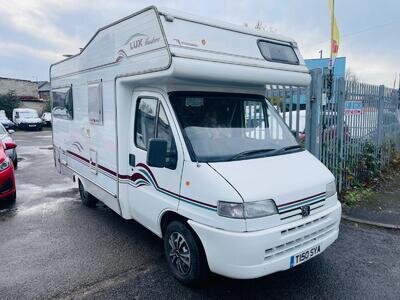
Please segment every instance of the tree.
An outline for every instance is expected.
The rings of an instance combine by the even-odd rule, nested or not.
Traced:
[[[12,113],[13,109],[18,108],[20,104],[20,100],[19,99],[16,95],[14,91],[10,91],[9,93],[5,94],[0,94],[0,109],[5,111],[7,117],[11,119],[12,119]]]
[[[51,112],[51,99],[48,99],[46,102],[46,103],[43,109],[43,112]]]
[[[347,69],[345,75],[345,79],[346,81],[359,82],[359,78],[358,77],[351,69]]]

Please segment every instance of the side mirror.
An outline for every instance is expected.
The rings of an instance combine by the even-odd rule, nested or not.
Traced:
[[[167,152],[167,141],[163,139],[160,139],[154,138],[149,140],[147,154],[147,165],[150,166],[160,168],[164,168],[166,164]]]
[[[5,149],[7,150],[16,148],[18,146],[13,142],[5,142],[4,145],[5,145]]]
[[[15,130],[11,129],[10,130],[9,128],[8,133],[11,134],[15,133]]]

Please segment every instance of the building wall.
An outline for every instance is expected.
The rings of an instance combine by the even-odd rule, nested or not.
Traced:
[[[39,98],[42,99],[46,100],[50,100],[50,92],[48,91],[39,91]]]
[[[310,70],[315,69],[321,69],[328,68],[330,60],[329,58],[324,58],[320,59],[305,59],[305,63],[306,65]],[[333,76],[337,78],[341,78],[340,77],[344,78],[345,77],[346,69],[346,57],[337,57],[334,64],[334,72]]]
[[[35,109],[38,113],[39,116],[41,116],[44,111],[45,105],[46,107],[46,102],[44,101],[23,101],[23,99],[20,103],[20,108],[28,108]]]
[[[10,92],[10,91],[14,91],[17,96],[20,97],[26,97],[37,98],[39,97],[38,90],[38,86],[36,82],[31,82],[33,81],[15,79],[7,78],[0,78],[0,94],[6,94]]]

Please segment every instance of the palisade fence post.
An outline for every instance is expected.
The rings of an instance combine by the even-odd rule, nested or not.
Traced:
[[[377,131],[377,139],[376,143],[377,149],[378,158],[381,165],[382,165],[384,159],[383,154],[382,148],[383,144],[384,126],[384,98],[385,86],[380,84],[379,89],[379,95],[378,110]]]
[[[321,69],[314,69],[310,71],[312,81],[311,79],[311,84],[308,90],[307,104],[306,117],[306,138],[305,143],[306,149],[310,151],[314,156],[320,159],[320,152],[319,154],[320,146],[320,114],[322,99],[323,78]]]
[[[337,96],[337,123],[339,135],[338,134],[339,139],[337,144],[338,146],[337,152],[339,156],[337,161],[338,165],[336,166],[338,170],[336,179],[337,181],[338,192],[341,192],[343,187],[343,182],[344,170],[346,166],[344,155],[344,148],[347,143],[347,141],[344,135],[344,110],[346,93],[345,88],[346,86],[344,78],[340,78],[337,83],[337,87],[338,91]]]

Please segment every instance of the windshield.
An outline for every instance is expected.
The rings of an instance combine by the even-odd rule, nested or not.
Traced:
[[[20,118],[37,118],[38,116],[38,114],[36,112],[32,111],[27,111],[25,112],[18,112],[19,119]]]
[[[184,134],[192,159],[201,162],[215,162],[239,159],[246,159],[278,154],[278,151],[287,148],[299,148],[296,140],[279,115],[263,96],[239,94],[190,92],[175,92],[170,94],[170,100]]]

